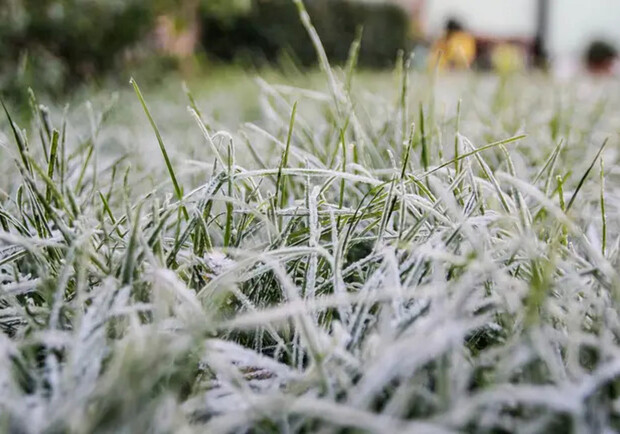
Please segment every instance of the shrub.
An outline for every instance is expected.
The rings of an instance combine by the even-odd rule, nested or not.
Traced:
[[[310,40],[298,18],[296,8],[290,0],[254,0],[250,13],[225,21],[205,13],[204,23],[203,42],[205,50],[213,57],[229,61],[237,57],[249,57],[253,62],[274,61],[284,52],[290,54],[302,65],[308,66],[316,63],[316,56]],[[341,63],[345,62],[359,26],[364,26],[364,35],[359,60],[361,65],[372,67],[384,67],[392,64],[399,49],[407,48],[409,22],[406,12],[392,4],[373,4],[340,0],[307,1],[307,8],[320,36],[328,56],[333,63]]]
[[[0,28],[0,87],[5,93],[14,96],[27,86],[33,86],[49,92],[63,90],[82,79],[108,71],[116,65],[120,54],[129,46],[135,43],[150,28],[154,18],[154,8],[145,0],[13,0],[0,5],[0,20],[3,24]]]

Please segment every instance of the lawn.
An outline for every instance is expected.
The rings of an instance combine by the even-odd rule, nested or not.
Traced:
[[[34,106],[33,122],[13,129],[2,120],[0,177],[0,430],[8,432],[565,432],[611,432],[620,429],[620,319],[619,315],[620,173],[617,168],[620,125],[620,82],[584,77],[569,83],[538,74],[503,76],[409,72],[402,63],[394,71],[376,72],[339,68],[293,73],[210,69],[184,86],[177,75],[140,89],[140,81],[75,93],[68,108]]]

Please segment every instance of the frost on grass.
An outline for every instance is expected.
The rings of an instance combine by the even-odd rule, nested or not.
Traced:
[[[395,72],[399,85],[392,90],[383,76],[356,76],[348,89],[348,73],[323,65],[329,76],[328,92],[260,83],[262,119],[227,133],[213,118],[206,100],[189,110],[159,101],[151,113],[162,142],[159,147],[137,100],[127,122],[97,126],[105,114],[93,112],[94,126],[64,120],[52,110],[50,125],[35,121],[25,135],[4,126],[0,220],[0,426],[10,432],[336,432],[344,429],[375,432],[614,432],[620,429],[619,277],[620,175],[617,168],[620,95],[618,84],[583,81],[569,86],[546,79],[443,77],[431,89],[425,76]],[[195,125],[194,141],[187,139],[187,119]],[[130,140],[108,150],[109,140]],[[599,156],[597,150],[608,136],[607,146]],[[144,92],[146,110],[152,94]]]

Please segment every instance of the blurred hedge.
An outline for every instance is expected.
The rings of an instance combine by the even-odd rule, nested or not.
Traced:
[[[144,0],[0,0],[0,69],[0,89],[5,97],[19,97],[27,86],[50,93],[60,92],[83,79],[104,73],[115,67],[120,56],[126,48],[142,38],[152,27],[155,16],[152,4]]]
[[[205,16],[203,20],[203,44],[206,51],[215,58],[228,61],[241,58],[256,63],[276,61],[282,53],[287,52],[303,66],[315,64],[317,59],[310,39],[300,21],[297,10],[291,0],[254,0],[249,13],[224,21]],[[368,3],[344,0],[305,0],[306,7],[321,39],[330,60],[335,63],[346,62],[351,44],[356,36],[357,29],[361,24],[364,30],[359,62],[362,66],[373,67],[384,67],[392,65],[399,49],[406,48],[409,44],[409,19],[405,11],[394,5],[383,3]]]
[[[133,47],[152,31],[158,15],[162,13],[176,15],[192,20],[198,15],[202,23],[202,39],[205,50],[213,57],[226,60],[244,58],[256,63],[276,61],[283,52],[290,53],[302,66],[316,63],[316,56],[310,40],[300,21],[296,8],[291,0],[0,0],[0,93],[5,98],[24,99],[27,87],[50,94],[61,94],[86,78],[96,77],[113,70],[120,65],[128,48]],[[364,25],[364,37],[360,54],[360,63],[367,66],[382,67],[392,64],[399,49],[407,45],[409,20],[405,12],[393,5],[364,3],[350,0],[304,0],[332,63],[344,62],[359,25]]]

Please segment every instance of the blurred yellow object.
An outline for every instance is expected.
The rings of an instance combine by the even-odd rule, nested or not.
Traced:
[[[433,46],[429,61],[429,67],[433,68],[437,66],[440,70],[449,69],[465,69],[470,67],[476,57],[476,42],[474,37],[468,33],[463,31],[458,31],[443,37],[436,42]]]
[[[505,43],[497,45],[493,50],[491,57],[491,62],[494,70],[501,74],[507,74],[523,70],[525,67],[525,54],[523,49],[515,44]]]

